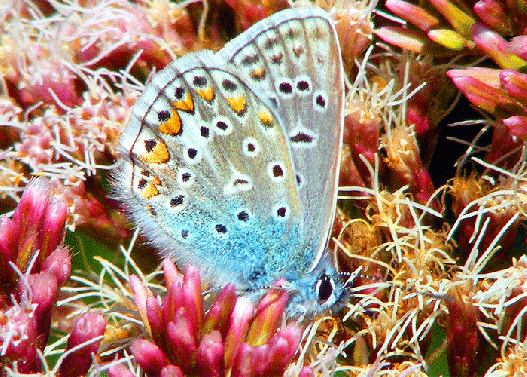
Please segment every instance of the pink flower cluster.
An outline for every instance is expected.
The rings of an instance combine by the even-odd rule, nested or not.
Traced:
[[[156,297],[145,286],[137,276],[131,276],[130,282],[136,304],[151,339],[135,339],[131,346],[131,352],[148,377],[196,375],[203,376],[282,376],[286,368],[295,355],[300,342],[302,331],[297,325],[288,325],[278,330],[288,297],[285,291],[270,291],[255,308],[247,298],[237,298],[233,284],[225,286],[216,297],[209,310],[205,314],[201,291],[201,283],[198,270],[191,266],[186,268],[184,275],[180,274],[170,259],[165,259],[163,264],[167,293],[162,299]],[[132,376],[123,365],[117,365],[108,370],[111,377]],[[305,377],[313,374],[310,368],[306,366],[302,372]]]
[[[64,202],[51,197],[51,187],[47,179],[40,178],[32,181],[27,187],[12,217],[0,216],[0,319],[0,368],[8,367],[22,373],[37,373],[42,370],[41,357],[50,335],[52,313],[57,300],[59,290],[69,278],[71,266],[71,257],[68,250],[62,243],[64,237],[67,208]],[[89,341],[87,346],[65,354],[58,372],[61,376],[83,376],[91,366],[90,354],[97,351],[99,343],[90,341],[95,337],[103,335],[107,322],[100,314],[86,313],[73,324],[73,330],[68,341],[66,351]]]

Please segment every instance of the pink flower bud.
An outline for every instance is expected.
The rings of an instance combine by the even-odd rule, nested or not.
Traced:
[[[60,245],[61,245],[64,237],[67,214],[67,206],[65,202],[55,198],[51,198],[44,217],[40,231],[40,234],[38,248],[40,249],[39,258],[40,261],[44,261],[50,254],[54,250]]]
[[[416,31],[410,30],[400,27],[381,27],[375,30],[375,33],[379,38],[388,43],[415,53],[425,53],[425,48],[429,43],[428,39],[425,34]]]
[[[475,23],[471,28],[472,38],[476,45],[502,68],[508,68],[518,70],[527,66],[527,62],[517,56],[513,55],[508,52],[509,47],[507,41],[504,39],[497,33],[479,23]]]
[[[22,271],[26,270],[29,261],[38,247],[37,241],[42,227],[42,223],[48,208],[49,194],[49,185],[47,180],[43,179],[35,179],[28,184],[14,213],[13,220],[19,232],[18,255],[18,266]]]
[[[477,360],[479,341],[479,333],[477,324],[478,318],[478,311],[470,301],[466,302],[460,297],[449,296],[444,300],[449,312],[447,329],[446,327],[448,345],[447,354],[447,358],[450,372],[454,375],[459,376],[474,376],[478,363],[478,358]]]
[[[48,272],[42,272],[40,273],[28,276],[27,281],[29,285],[31,294],[30,295],[32,303],[37,305],[34,311],[35,320],[37,324],[37,329],[39,342],[38,345],[42,349],[46,345],[49,335],[51,320],[51,313],[53,306],[56,301],[58,290],[57,280],[54,275]],[[17,294],[19,300],[23,300],[23,296],[27,290],[23,280],[19,280],[19,286]]]
[[[457,33],[458,33],[465,38],[468,39],[470,38],[470,30],[471,26],[475,23],[475,19],[469,14],[465,12],[460,8],[455,5],[455,2],[447,0],[430,0],[430,2],[449,22]]]
[[[527,138],[527,116],[513,116],[502,120],[502,122],[507,128],[510,132],[513,135],[520,138],[525,139]]]
[[[339,6],[334,6],[331,10],[331,14],[335,21],[335,27],[341,48],[342,60],[345,72],[353,72],[355,69],[354,60],[360,56],[368,47],[371,43],[373,35],[373,30],[374,26],[372,20],[372,15],[371,10],[366,3],[354,2],[341,2]]]
[[[517,56],[524,60],[527,60],[527,35],[521,35],[515,37],[510,40],[508,46],[507,50],[509,53]]]
[[[168,323],[167,330],[168,342],[167,346],[170,351],[170,359],[185,371],[191,371],[195,364],[195,356],[198,344],[197,332],[193,325],[193,321],[188,312],[186,312],[185,308],[181,307],[176,313],[172,321]]]
[[[129,369],[126,365],[122,364],[115,364],[111,366],[110,366],[107,371],[109,377],[136,377],[134,373],[131,371]]]
[[[503,9],[502,4],[496,1],[492,0],[481,0],[474,4],[473,10],[484,23],[502,35],[508,36],[513,35],[513,28],[511,19]]]
[[[66,282],[70,275],[71,269],[71,256],[68,249],[65,247],[58,247],[46,258],[42,266],[42,271],[48,272],[52,274],[57,280],[58,286],[61,286]]]
[[[0,311],[0,344],[6,349],[2,354],[2,358],[11,362],[17,361],[19,370],[27,373],[40,371],[40,362],[36,352],[39,343],[37,330],[37,326],[33,311],[19,305],[15,305],[4,311]]]
[[[231,374],[232,377],[238,377],[255,376],[256,372],[257,362],[255,353],[253,348],[246,343],[241,344],[234,360],[234,363],[232,367]]]
[[[356,164],[360,163],[355,160],[352,152],[352,148],[350,145],[344,144],[341,153],[341,163],[339,175],[339,186],[354,186],[365,187],[366,185],[361,176],[359,172],[359,168]]]
[[[101,340],[90,342],[92,340],[104,334],[106,327],[106,320],[101,314],[94,312],[86,312],[75,320],[72,331],[68,340],[66,350],[70,350],[76,347],[87,343],[86,345],[66,355],[60,366],[59,373],[62,376],[80,377],[86,375],[92,363],[92,354],[96,354],[100,344]]]
[[[507,92],[511,96],[521,102],[527,107],[527,75],[518,72],[514,70],[507,69],[503,70],[499,74],[500,82],[502,86]]]
[[[145,287],[140,279],[135,275],[130,275],[130,287],[133,293],[134,297],[134,302],[140,314],[144,324],[148,327],[149,325],[149,321],[147,317],[147,312],[146,308],[147,304],[147,298],[152,297],[152,293]]]
[[[423,31],[427,31],[438,26],[440,21],[434,16],[425,10],[419,7],[401,0],[386,0],[385,6],[396,15],[416,26]]]
[[[269,364],[274,374],[283,373],[283,372],[294,356],[300,343],[302,333],[302,329],[294,325],[289,325],[275,334],[269,342],[269,357],[270,359]]]
[[[161,370],[161,372],[160,377],[184,377],[184,375],[182,371],[177,367],[173,365],[169,365],[165,367]]]
[[[253,361],[253,366],[254,374],[258,376],[283,375],[283,370],[279,371],[275,370],[273,362],[269,344],[265,344],[261,345],[252,347]]]
[[[145,306],[147,322],[146,322],[154,340],[161,348],[161,349],[166,350],[166,345],[167,341],[166,336],[166,326],[167,324],[164,319],[163,313],[163,309],[159,305],[157,299],[153,297],[148,297],[146,301],[146,308]]]
[[[282,315],[288,300],[289,296],[286,291],[270,290],[262,299],[257,306],[253,320],[247,336],[246,342],[250,345],[255,346],[264,344],[268,339],[271,336],[276,332],[277,328],[281,325]]]
[[[520,106],[508,96],[500,89],[497,89],[470,76],[461,74],[462,71],[450,70],[447,74],[453,81],[456,86],[463,92],[470,102],[484,110],[499,117],[504,115],[503,110],[507,110],[507,116],[511,111],[513,112],[515,108],[519,110]]]
[[[183,302],[183,305],[188,314],[188,316],[192,322],[192,326],[196,332],[194,336],[197,336],[197,333],[203,325],[203,305],[201,293],[201,283],[199,271],[195,266],[187,266],[185,270],[183,281],[181,294]]]
[[[174,318],[175,314],[183,305],[183,298],[182,291],[183,289],[182,284],[176,283],[171,286],[163,300],[163,304],[162,306],[164,319],[165,323],[169,322]]]
[[[241,297],[237,301],[235,306],[231,314],[231,318],[229,326],[229,330],[225,338],[225,364],[227,369],[231,368],[235,360],[235,358],[247,334],[254,311],[254,307],[247,298]]]
[[[170,258],[164,258],[163,263],[163,270],[167,289],[170,290],[170,289],[174,283],[182,284],[183,282],[183,276],[177,269],[175,265]]]
[[[134,341],[131,346],[130,349],[136,360],[148,377],[149,376],[159,376],[163,368],[169,365],[169,360],[159,348],[154,344],[146,340],[140,339]]]
[[[204,335],[196,353],[196,360],[198,368],[200,372],[199,375],[206,377],[219,377],[224,376],[224,347],[221,335],[218,331],[213,331]]]
[[[224,287],[217,297],[206,315],[203,330],[204,333],[208,333],[214,330],[219,330],[225,337],[226,333],[226,326],[229,320],[229,317],[236,303],[237,296],[236,296],[234,284],[229,284]]]
[[[380,117],[370,116],[361,116],[362,109],[358,111],[353,111],[345,116],[344,121],[344,142],[349,145],[354,162],[360,175],[361,181],[369,182],[370,173],[362,160],[361,156],[367,160],[373,166],[375,163],[375,156],[379,148],[380,141],[379,137],[382,125]]]
[[[0,219],[0,271],[3,271],[0,275],[0,293],[9,293],[16,283],[17,276],[10,263],[11,262],[16,265],[18,238],[18,230],[14,221],[7,217],[3,216]]]
[[[456,51],[460,51],[467,47],[471,47],[471,43],[465,38],[461,35],[455,31],[448,29],[436,29],[428,31],[427,35],[431,40],[445,47],[450,50]]]

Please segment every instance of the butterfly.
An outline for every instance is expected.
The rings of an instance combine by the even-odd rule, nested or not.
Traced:
[[[333,21],[327,12],[315,6],[281,11],[257,23],[216,52],[206,50],[188,54],[170,64],[154,76],[134,106],[129,121],[120,138],[122,154],[115,176],[115,193],[126,204],[130,216],[161,255],[170,257],[178,263],[199,266],[202,276],[219,286],[233,282],[239,290],[249,294],[267,289],[278,279],[285,281],[281,286],[289,292],[288,316],[307,316],[328,311],[342,303],[346,290],[326,248],[335,213],[342,142],[344,92],[344,75],[339,44]]]

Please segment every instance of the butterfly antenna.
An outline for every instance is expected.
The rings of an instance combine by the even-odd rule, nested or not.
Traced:
[[[361,288],[367,289],[371,287],[354,287],[353,284],[356,278],[368,279],[372,279],[380,282],[383,280],[367,275],[360,273],[364,267],[360,266],[352,272],[340,272],[338,273],[342,278],[345,282],[343,288],[350,291],[354,288],[362,289]],[[371,311],[375,311],[374,306],[370,306],[376,304],[371,300],[375,301],[374,295],[359,292],[358,294],[352,294],[359,301],[354,305],[356,309],[361,308],[367,312]]]
[[[345,283],[344,288],[350,288],[354,280],[358,277],[364,279],[373,280],[379,282],[385,283],[391,287],[398,287],[405,291],[409,292],[412,291],[412,287],[405,287],[402,283],[391,281],[384,280],[380,278],[369,275],[361,274],[362,266],[359,266],[355,271],[351,272],[339,272],[339,276],[346,276],[348,277]],[[449,299],[448,293],[441,294],[437,293],[428,292],[417,289],[413,289],[414,292],[431,298],[442,300]]]
[[[218,286],[220,287],[215,287],[207,289],[202,292],[202,296],[205,296],[211,294],[216,293],[222,290],[225,286]]]
[[[275,290],[284,291],[288,292],[291,291],[291,288],[288,288],[283,286],[269,285],[265,285],[267,286],[258,287],[257,290]]]
[[[351,272],[341,272],[337,273],[342,277],[345,276],[347,277],[346,281],[344,285],[344,288],[348,288],[353,282],[357,277],[367,279],[372,279],[380,281],[379,279],[366,275],[360,273],[362,269],[362,266],[359,266],[355,271]]]

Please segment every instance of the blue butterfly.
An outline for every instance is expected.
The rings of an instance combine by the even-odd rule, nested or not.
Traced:
[[[129,214],[161,255],[170,257],[180,264],[192,264],[199,267],[203,276],[218,286],[233,282],[238,289],[251,293],[268,288],[279,278],[286,279],[282,286],[291,294],[287,309],[289,316],[308,316],[329,310],[342,302],[346,289],[334,267],[326,247],[335,214],[338,174],[341,156],[344,94],[344,77],[339,44],[332,18],[319,7],[284,10],[256,24],[215,53],[207,50],[189,54],[175,61],[156,74],[134,106],[129,123],[120,138],[123,155],[116,174],[115,192],[129,208]]]

